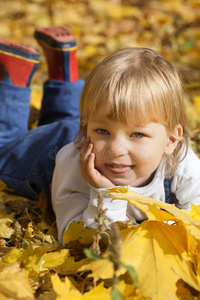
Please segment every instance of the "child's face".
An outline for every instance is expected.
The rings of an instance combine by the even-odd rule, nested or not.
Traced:
[[[129,185],[135,187],[142,186],[148,184],[151,180],[153,172],[157,169],[163,155],[164,154],[168,155],[172,153],[175,148],[174,139],[168,136],[165,127],[161,124],[152,122],[144,126],[138,124],[134,124],[134,114],[132,117],[133,122],[127,125],[111,120],[106,117],[108,110],[104,105],[93,114],[88,123],[87,136],[91,138],[91,142],[94,146],[93,151],[95,154],[95,167],[99,172],[104,174],[113,184],[122,186]]]

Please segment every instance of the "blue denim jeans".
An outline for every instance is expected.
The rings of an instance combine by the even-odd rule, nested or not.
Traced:
[[[79,101],[84,81],[80,80],[73,83],[63,82],[55,80],[48,80],[44,85],[42,105],[38,127],[32,130],[28,130],[28,121],[30,109],[30,97],[31,89],[12,85],[2,81],[0,83],[0,178],[11,188],[18,194],[31,199],[37,199],[40,191],[43,190],[46,194],[50,193],[50,188],[55,162],[56,155],[60,148],[72,141],[79,128]]]

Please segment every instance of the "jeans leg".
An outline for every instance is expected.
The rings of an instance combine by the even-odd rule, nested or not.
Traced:
[[[47,120],[53,122],[36,128],[23,134],[19,137],[0,148],[0,178],[11,188],[20,195],[33,199],[38,198],[39,193],[42,189],[46,193],[50,193],[50,185],[55,164],[55,158],[58,151],[65,145],[71,142],[79,128],[79,117],[74,117],[79,114],[78,112],[78,104],[83,83],[81,80],[81,88],[79,88],[80,93],[76,94],[76,98],[71,97],[68,108],[73,107],[72,112],[68,114],[66,108],[62,118],[58,113],[53,114],[53,103],[57,101],[51,100],[52,106],[46,102],[46,107],[42,113],[45,117],[47,124]],[[49,111],[51,112],[49,118],[47,112]],[[59,104],[54,104],[58,106],[57,111],[59,111]],[[62,106],[64,101],[63,100],[60,104]],[[68,103],[68,98],[64,100]],[[45,95],[45,97],[48,95],[49,91]],[[72,86],[68,86],[69,90]],[[50,93],[51,97],[54,95]],[[54,120],[58,117],[57,121]],[[74,95],[72,92],[70,95]]]
[[[27,132],[28,128],[28,119],[30,111],[30,95],[31,91],[29,88],[17,86],[1,81],[0,82],[0,148],[5,144],[10,142]]]
[[[50,193],[50,185],[55,164],[55,158],[58,151],[66,144],[70,143],[73,139],[75,134],[78,130],[79,126],[79,118],[75,119],[70,118],[63,121],[53,122],[55,123],[40,126],[35,129],[28,132],[24,135],[12,142],[5,145],[4,147],[0,148],[0,178],[11,188],[18,194],[31,199],[37,199],[40,191],[44,190],[46,194]]]
[[[66,118],[79,118],[80,114],[79,113],[79,102],[84,82],[84,81],[80,79],[77,81],[72,83],[55,80],[49,80],[45,82],[43,91],[44,89],[42,104],[39,121],[39,126],[42,125],[47,124],[58,121],[63,120]]]

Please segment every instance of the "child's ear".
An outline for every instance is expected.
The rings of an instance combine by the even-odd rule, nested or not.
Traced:
[[[181,125],[180,124],[176,126],[174,130],[174,134],[173,135],[169,135],[168,138],[168,142],[164,153],[165,155],[169,155],[173,153],[180,140],[180,137],[181,139],[183,133],[183,129]]]

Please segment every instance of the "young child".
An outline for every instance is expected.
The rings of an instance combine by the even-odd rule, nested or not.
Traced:
[[[94,227],[94,217],[97,213],[97,202],[99,191],[103,194],[107,218],[112,222],[133,219],[140,221],[144,220],[145,215],[133,206],[128,206],[127,201],[117,200],[111,201],[112,197],[108,196],[107,189],[117,186],[124,186],[136,192],[163,202],[174,203],[180,209],[190,210],[190,202],[200,205],[200,161],[188,145],[189,133],[188,135],[187,120],[182,95],[182,86],[177,72],[171,63],[151,49],[135,47],[121,50],[111,55],[100,63],[91,73],[84,86],[80,102],[80,116],[81,122],[79,131],[74,143],[70,143],[61,149],[57,156],[52,186],[52,197],[53,207],[56,214],[59,238],[62,243],[62,235],[72,221],[83,221],[86,226]]]
[[[55,157],[60,148],[72,141],[79,127],[79,111],[78,109],[80,96],[84,82],[83,80],[78,79],[78,69],[76,57],[76,41],[74,36],[68,28],[64,27],[52,27],[48,28],[38,28],[35,33],[35,37],[41,46],[45,54],[48,66],[49,78],[44,85],[44,91],[42,105],[39,122],[39,126],[33,130],[28,130],[28,121],[30,109],[30,95],[31,91],[29,87],[34,72],[39,62],[39,52],[31,47],[19,44],[12,43],[6,39],[0,38],[0,144],[0,178],[11,188],[18,194],[31,199],[37,199],[41,190],[44,190],[46,194],[50,193],[50,186],[55,163]]]

